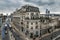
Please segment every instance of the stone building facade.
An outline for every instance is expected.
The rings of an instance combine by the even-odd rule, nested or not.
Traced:
[[[13,15],[11,16],[13,16],[13,20],[12,20],[15,25],[17,25],[17,28],[21,31],[28,36],[32,37],[30,36],[36,37],[34,36],[38,37],[42,37],[40,36],[43,35],[47,33],[51,33],[51,32],[54,27],[53,26],[52,28],[52,23],[53,25],[54,26],[56,24],[53,24],[54,22],[53,22],[48,18],[41,18],[39,8],[37,7],[32,6],[28,5],[25,5],[23,6],[18,10],[17,9],[14,13],[13,11]]]

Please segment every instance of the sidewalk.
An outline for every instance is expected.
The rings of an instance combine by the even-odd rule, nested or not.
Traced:
[[[15,38],[14,38],[12,33],[9,29],[9,34],[10,40],[15,40]]]
[[[1,34],[0,36],[0,40],[3,40],[1,38]]]
[[[14,24],[11,22],[12,28],[13,28],[20,34],[22,39],[26,40],[26,36],[16,28]]]
[[[1,33],[1,27],[0,30],[0,40],[2,40]]]

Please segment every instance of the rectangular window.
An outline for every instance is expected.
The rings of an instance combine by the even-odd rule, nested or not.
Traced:
[[[23,22],[20,23],[23,24]]]
[[[30,28],[33,29],[33,27]]]
[[[33,25],[33,23],[30,24]]]
[[[27,27],[28,28],[29,28],[28,24]]]
[[[35,23],[38,24],[38,22]]]
[[[28,20],[27,23],[28,24],[29,24]]]
[[[37,29],[38,27],[39,26],[34,27]]]
[[[33,14],[35,13],[31,13],[31,16],[35,15]]]

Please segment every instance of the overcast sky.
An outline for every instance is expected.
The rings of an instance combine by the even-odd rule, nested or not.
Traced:
[[[20,8],[22,5],[30,4],[28,5],[33,5],[39,7],[39,8],[41,12],[45,12],[46,8],[50,10],[52,12],[60,12],[60,0],[0,0],[0,13],[9,13],[13,12],[16,8]]]

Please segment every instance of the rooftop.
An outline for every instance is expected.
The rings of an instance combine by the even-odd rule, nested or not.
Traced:
[[[25,12],[39,12],[39,8],[37,7],[36,7],[29,5],[25,5],[21,7],[22,8],[16,11]]]

